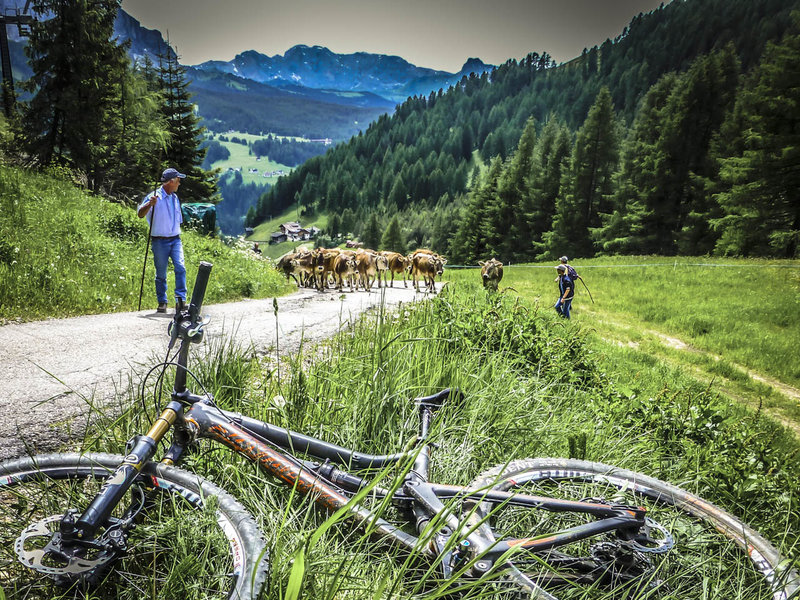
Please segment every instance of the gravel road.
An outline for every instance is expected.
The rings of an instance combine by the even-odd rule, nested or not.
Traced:
[[[168,343],[167,326],[171,316],[148,311],[95,315],[0,326],[0,460],[24,454],[26,445],[39,451],[54,450],[82,425],[80,417],[88,410],[87,398],[105,402],[114,397],[115,390],[128,388],[129,380],[138,383],[151,365],[163,358]],[[278,323],[281,354],[297,351],[300,341],[313,342],[332,336],[366,310],[383,302],[390,308],[424,297],[411,288],[395,287],[372,291],[339,294],[333,291],[320,292],[304,289],[278,300]],[[274,351],[276,322],[272,298],[204,306],[202,313],[211,317],[202,346],[215,337],[230,336],[247,348],[250,344],[259,353]]]

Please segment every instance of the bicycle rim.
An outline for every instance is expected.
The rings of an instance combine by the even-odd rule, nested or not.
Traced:
[[[43,600],[79,597],[110,600],[175,599],[187,600],[248,599],[255,597],[266,576],[266,554],[252,518],[222,490],[192,474],[150,463],[111,517],[120,518],[126,509],[144,507],[137,516],[136,525],[127,532],[127,553],[115,561],[77,577],[55,573],[46,574],[23,563],[27,556],[35,556],[47,542],[49,535],[31,535],[31,529],[57,530],[59,517],[70,509],[84,509],[122,458],[97,454],[81,455],[51,455],[19,460],[0,466],[0,587],[8,599]],[[37,564],[57,572],[61,565],[49,558]]]
[[[684,600],[788,600],[797,592],[800,577],[766,540],[730,515],[709,503],[674,486],[640,474],[597,463],[563,459],[527,459],[487,471],[470,486],[474,489],[495,489],[574,500],[599,499],[616,503],[647,507],[650,517],[672,536],[675,545],[661,553],[651,553],[626,546],[612,533],[558,548],[556,553],[533,556],[517,553],[499,574],[525,591],[525,596],[547,600],[677,599]],[[557,513],[510,506],[493,506],[483,503],[476,507],[472,520],[485,519],[480,529],[489,539],[522,538],[553,532],[588,522],[591,516],[572,513]],[[595,569],[588,578],[585,563],[580,569],[570,565],[564,556],[590,557]],[[662,537],[663,549],[669,545],[666,535],[657,531],[653,535]]]

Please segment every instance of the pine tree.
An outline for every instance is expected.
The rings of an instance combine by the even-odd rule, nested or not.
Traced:
[[[179,64],[177,55],[166,45],[158,55],[159,64],[158,69],[160,91],[163,97],[163,115],[166,120],[169,138],[163,163],[174,167],[188,175],[181,187],[181,201],[186,202],[215,202],[219,200],[216,182],[217,172],[202,170],[202,164],[207,150],[201,146],[202,138],[205,128],[198,125],[200,118],[195,112],[188,87],[190,83],[186,77],[186,68]]]
[[[467,202],[461,213],[458,223],[458,227],[451,246],[453,260],[465,264],[473,264],[482,259],[488,258],[489,251],[487,241],[496,234],[491,229],[489,215],[490,207],[497,195],[498,182],[503,170],[503,160],[497,155],[491,162],[485,177],[474,180]]]
[[[529,117],[516,149],[498,183],[498,194],[490,209],[490,231],[494,231],[494,236],[487,240],[488,253],[498,258],[503,262],[524,260],[531,257],[530,228],[526,217],[532,211],[530,186],[533,174],[534,156],[534,149],[536,141],[536,132],[534,119]]]
[[[746,255],[772,255],[790,258],[800,256],[800,204],[797,194],[800,187],[800,96],[800,35],[795,33],[784,38],[780,44],[770,44],[751,79],[740,92],[735,111],[729,117],[727,126],[737,131],[719,151],[721,190],[714,196],[725,213],[711,223],[722,234],[715,248],[719,253]]]
[[[588,113],[586,120],[577,134],[570,161],[570,167],[562,184],[562,194],[557,201],[552,230],[543,235],[543,251],[540,258],[552,258],[561,254],[585,257],[593,256],[595,251],[590,229],[601,226],[601,213],[610,212],[610,198],[612,191],[612,177],[618,163],[618,134],[611,96],[607,88],[602,88]]]
[[[336,238],[341,235],[342,231],[342,220],[339,214],[335,214],[330,217],[328,224],[327,232],[332,238]]]
[[[120,96],[119,84],[128,64],[125,45],[117,45],[111,38],[115,18],[120,5],[119,0],[34,0],[32,10],[39,19],[34,22],[26,49],[33,75],[24,88],[34,95],[23,113],[21,134],[27,151],[43,165],[56,164],[79,170],[86,174],[90,189],[98,189],[103,183],[100,166],[108,151],[106,144],[107,128],[116,124],[111,114],[114,104]]]
[[[372,212],[362,233],[361,238],[365,248],[376,249],[378,248],[381,241],[381,228],[379,223],[377,214]]]
[[[406,251],[405,244],[400,226],[398,216],[395,214],[384,232],[379,246],[381,250],[389,250],[405,254]]]
[[[542,242],[542,235],[551,229],[555,212],[556,200],[560,195],[562,176],[569,165],[571,135],[567,127],[551,114],[539,138],[535,152],[535,165],[531,187],[531,202],[528,217],[533,250],[536,255],[545,251]]]

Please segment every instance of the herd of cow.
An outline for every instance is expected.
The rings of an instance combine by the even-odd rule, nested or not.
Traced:
[[[447,262],[444,257],[426,249],[419,249],[406,256],[397,252],[385,251],[378,252],[368,249],[359,249],[355,250],[336,248],[331,249],[319,248],[312,250],[299,246],[295,251],[281,256],[276,263],[276,268],[284,274],[288,281],[291,276],[298,286],[313,287],[320,291],[327,289],[331,284],[339,291],[344,291],[344,285],[348,284],[351,292],[360,288],[368,292],[376,281],[378,288],[388,285],[393,287],[395,275],[402,275],[404,286],[407,287],[407,279],[410,274],[415,289],[419,292],[419,279],[425,283],[427,292],[435,292],[435,278],[442,275],[444,266]]]
[[[290,276],[299,287],[314,287],[321,292],[332,285],[342,293],[346,282],[351,292],[362,289],[368,292],[377,281],[377,288],[388,285],[393,288],[395,275],[402,275],[404,287],[407,287],[407,278],[411,276],[415,290],[419,292],[419,279],[426,285],[426,292],[436,292],[435,278],[442,275],[447,259],[429,249],[418,249],[408,255],[390,251],[376,251],[369,249],[318,248],[311,251],[301,245],[293,251],[283,255],[277,260],[276,268],[285,275],[288,283]],[[494,257],[487,261],[480,261],[483,286],[488,290],[497,291],[499,282],[503,279],[503,264]]]

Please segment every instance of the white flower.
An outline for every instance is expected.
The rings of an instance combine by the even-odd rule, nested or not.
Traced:
[[[273,398],[273,403],[276,407],[281,408],[285,407],[286,403],[286,401],[284,397],[280,395],[278,395]]]

